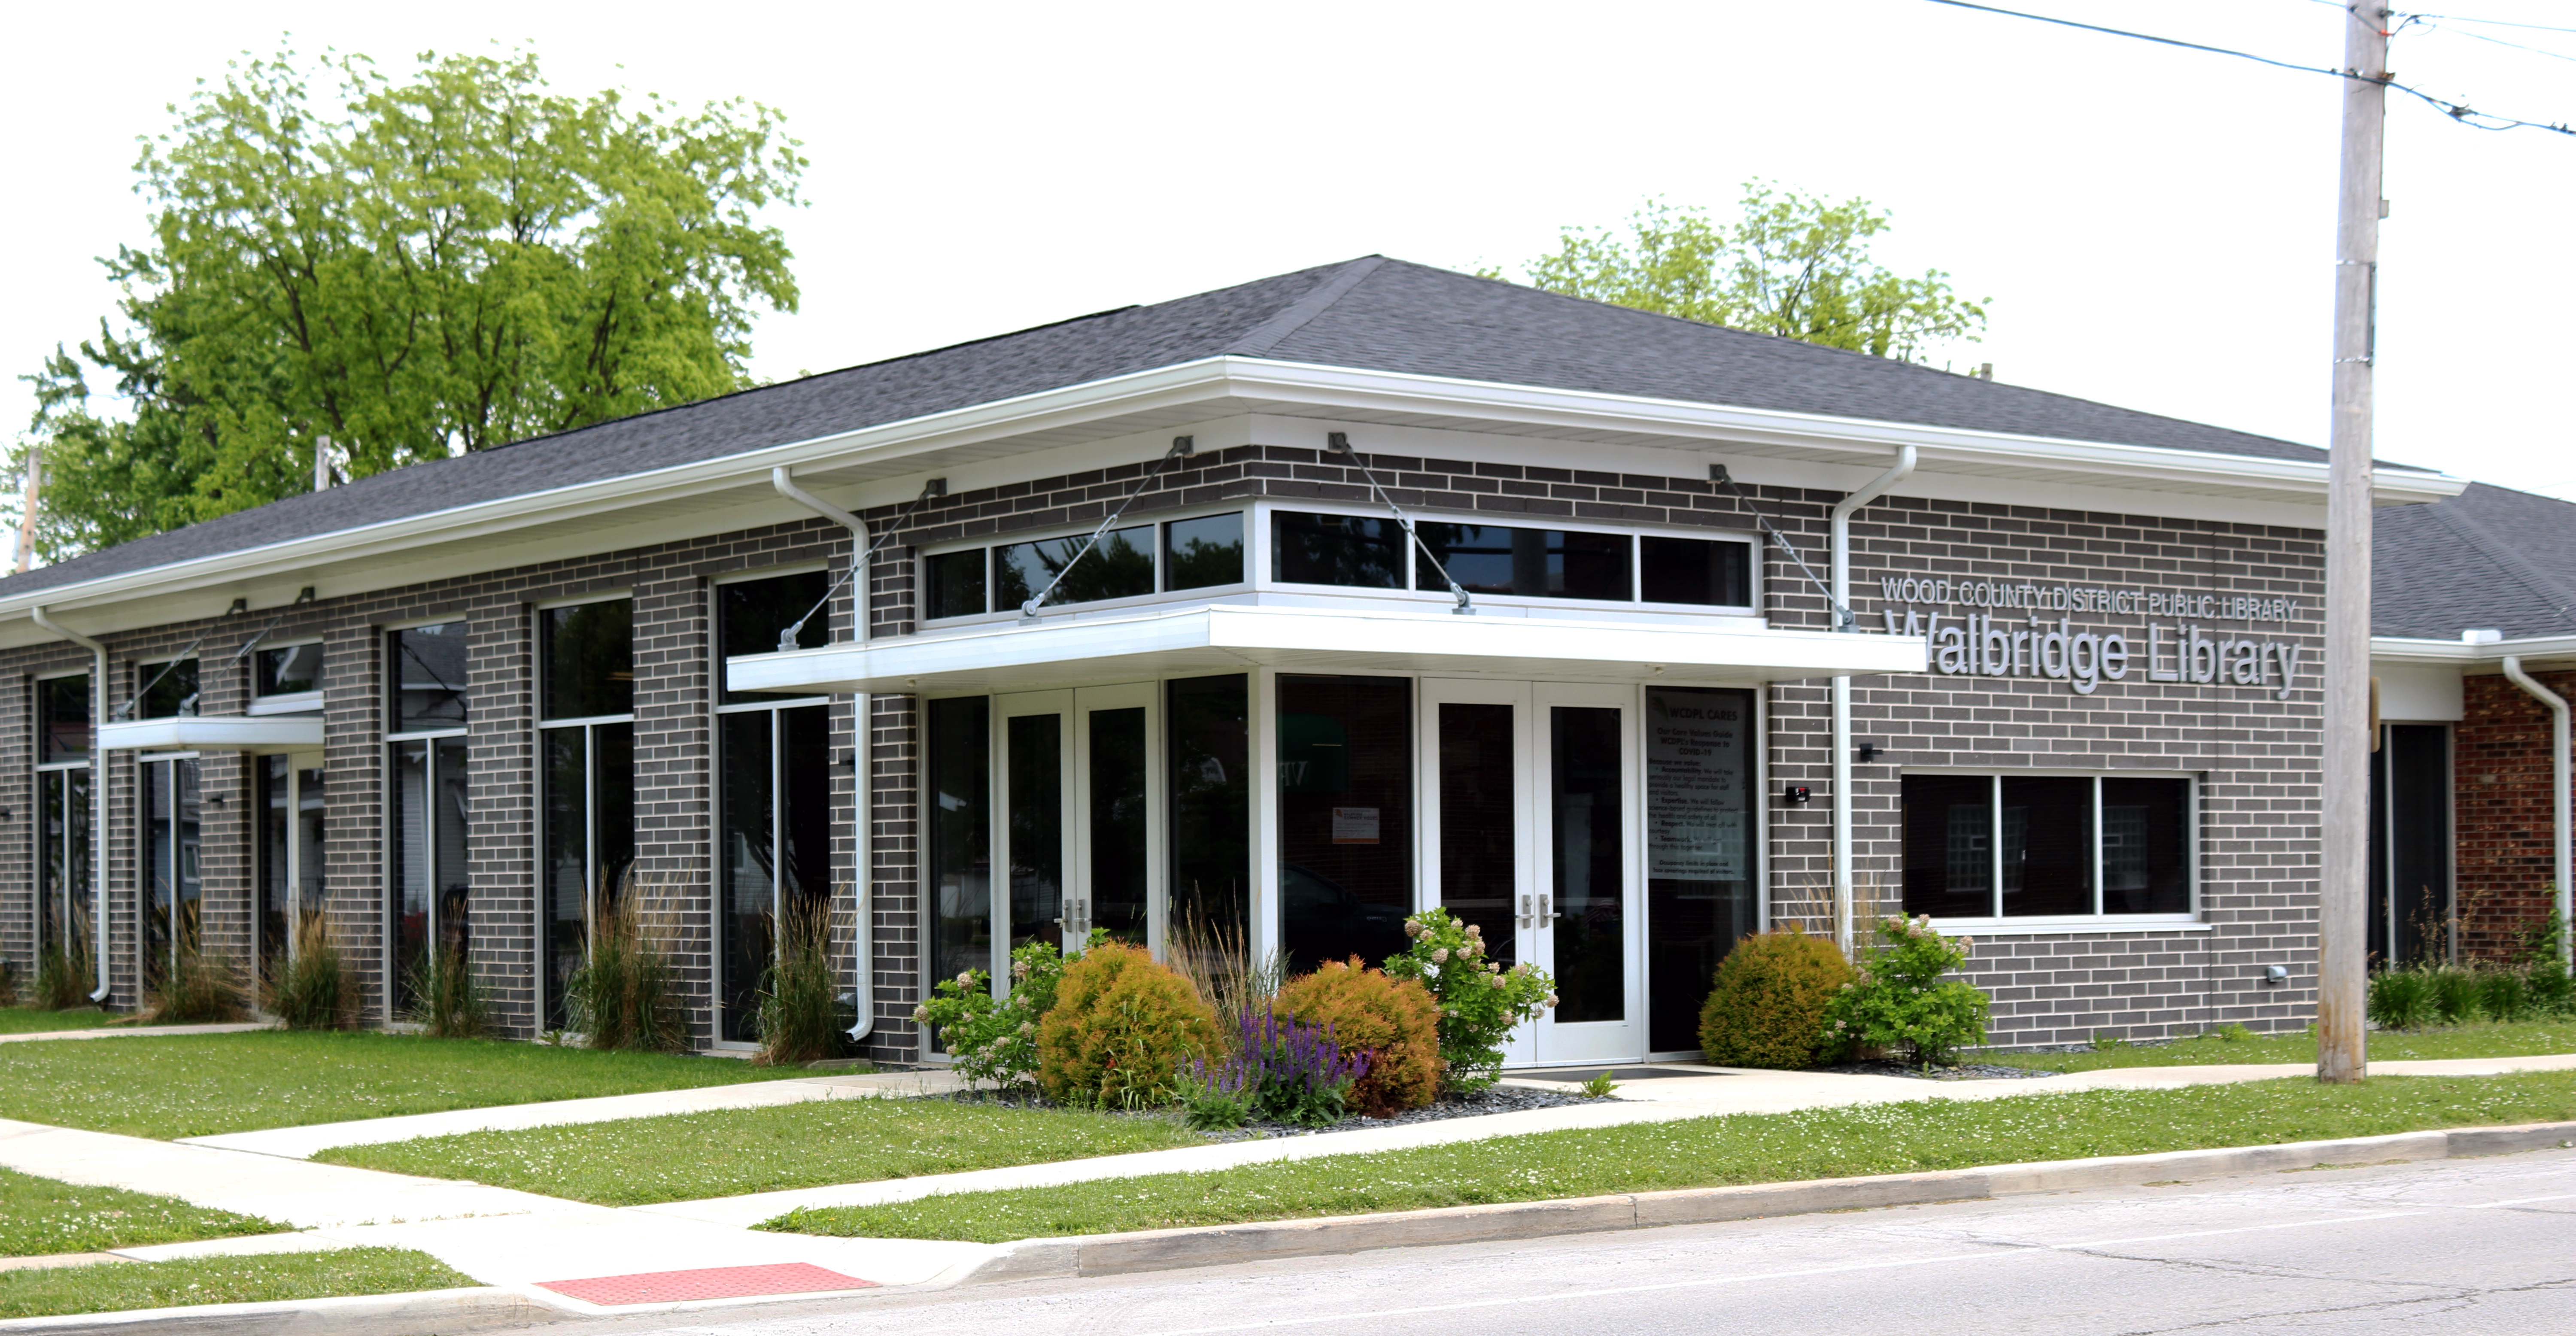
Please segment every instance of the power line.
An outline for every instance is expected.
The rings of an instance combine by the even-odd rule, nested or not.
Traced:
[[[2452,22],[2505,27],[2528,30],[2576,34],[2576,28],[2447,15],[2420,15],[2415,17]],[[2320,0],[2321,3],[2336,3],[2336,0]]]
[[[1965,0],[1928,0],[1935,4],[2024,19],[2247,60],[2274,67],[2378,84],[2416,98],[2432,106],[2459,123],[2479,130],[2502,131],[2520,128],[2534,128],[2576,137],[2576,131],[2566,124],[2532,121],[2476,111],[2470,107],[2385,78],[2374,79],[2363,73],[2286,62],[2248,52],[1969,2]]]

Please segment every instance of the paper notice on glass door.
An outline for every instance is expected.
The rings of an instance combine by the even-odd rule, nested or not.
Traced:
[[[1738,693],[1650,689],[1646,714],[1647,804],[1647,874],[1650,878],[1704,881],[1737,881],[1748,877],[1747,776],[1747,720]]]
[[[1380,843],[1380,809],[1375,807],[1332,807],[1331,812],[1331,842],[1336,845],[1349,844],[1374,845]]]

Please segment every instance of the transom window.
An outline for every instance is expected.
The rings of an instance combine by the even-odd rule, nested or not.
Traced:
[[[2185,777],[1993,775],[1908,775],[1903,778],[1904,912],[1943,920],[2189,914],[2193,909],[2192,781]]]
[[[253,694],[257,698],[303,695],[321,690],[323,646],[317,642],[300,645],[262,649],[254,654]]]
[[[1096,547],[1076,561],[1089,532],[932,554],[923,559],[926,618],[936,619],[1015,611],[1054,582],[1047,607],[1147,596],[1157,593],[1245,583],[1243,511],[1120,527],[1102,534]]]

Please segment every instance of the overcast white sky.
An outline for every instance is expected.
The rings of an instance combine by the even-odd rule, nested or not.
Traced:
[[[240,2],[121,6],[110,31],[79,5],[19,11],[5,87],[8,288],[0,309],[0,368],[13,377],[93,329],[114,298],[92,258],[141,237],[142,203],[131,191],[135,139],[169,124],[168,105],[243,49],[359,50],[398,70],[413,51],[531,42],[560,89],[624,86],[693,103],[743,94],[784,109],[811,159],[807,208],[781,212],[805,295],[801,311],[760,323],[755,370],[773,378],[837,367],[1373,252],[1454,268],[1517,263],[1550,247],[1560,225],[1615,223],[1648,195],[1730,211],[1740,182],[1759,175],[1814,193],[1864,196],[1896,211],[1880,257],[1898,269],[1947,268],[1964,295],[1990,299],[1990,334],[1951,360],[1995,363],[1997,379],[2318,444],[2326,437],[2337,84],[2329,78],[1910,0],[1704,0],[1700,3],[1170,5],[481,3],[367,6]],[[2576,499],[2576,431],[2564,406],[2576,264],[2576,137],[2463,129],[2413,100],[2392,97],[2381,291],[2379,456]],[[2576,120],[2576,33],[2443,22],[2402,36],[2391,63],[2403,81],[2527,119]],[[2314,0],[2020,0],[2016,7],[2323,65],[2340,64],[2342,11]],[[2567,0],[2453,0],[2465,15],[2576,29]],[[23,424],[32,402],[14,378],[0,398],[0,427]]]

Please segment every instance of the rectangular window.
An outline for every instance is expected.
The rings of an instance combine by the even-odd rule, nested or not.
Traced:
[[[257,758],[258,797],[258,960],[261,981],[273,983],[287,957],[292,890],[294,815],[292,808],[292,769],[288,756],[270,755]]]
[[[1321,962],[1356,955],[1377,963],[1405,947],[1402,924],[1413,904],[1411,679],[1282,676],[1278,680],[1278,829],[1284,940],[1292,973],[1311,971]]]
[[[1416,553],[1416,588],[1431,590],[1446,588],[1433,557],[1457,583],[1471,593],[1629,602],[1633,595],[1630,567],[1631,539],[1629,535],[1452,523],[1422,523],[1416,527],[1430,554]]]
[[[542,610],[538,615],[542,637],[543,717],[549,720],[631,715],[633,704],[632,600],[617,599]]]
[[[140,944],[140,975],[147,989],[158,986],[177,954],[198,946],[202,884],[200,762],[192,757],[142,762],[138,767],[143,836],[143,920]]]
[[[1941,918],[2051,918],[2189,913],[2192,909],[2190,780],[2183,778],[1997,775],[1910,775],[1902,778],[1905,912]]]
[[[254,658],[253,696],[264,697],[309,693],[321,690],[323,645],[316,643],[256,651]]]
[[[1283,582],[1365,588],[1398,589],[1405,587],[1405,573],[1401,559],[1404,537],[1401,528],[1388,518],[1278,511],[1269,515],[1273,549],[1271,578]]]
[[[392,990],[397,1012],[412,1001],[418,976],[434,952],[460,960],[467,945],[469,878],[467,855],[468,774],[466,738],[461,733],[392,743],[393,769],[389,789],[392,841],[389,858],[395,877],[386,932],[392,947]]]
[[[927,886],[930,896],[931,959],[935,978],[952,978],[967,970],[989,970],[993,967],[990,837],[990,702],[985,696],[933,699],[924,705],[928,736],[923,810],[928,828]]]
[[[829,573],[817,571],[723,584],[715,587],[720,646],[719,663],[736,656],[769,653],[781,650],[780,637],[789,627],[797,627],[794,648],[813,648],[829,643],[829,630],[824,615],[814,611],[830,587]],[[776,693],[734,691],[727,682],[720,694],[719,704],[778,705],[784,698]]]
[[[986,549],[976,548],[926,557],[923,563],[925,620],[977,615],[986,612]]]
[[[465,728],[468,685],[467,624],[461,621],[387,632],[386,655],[390,712],[387,731],[396,735]]]
[[[1014,544],[993,549],[995,605],[1005,611],[1016,610],[1063,574],[1048,597],[1048,606],[1150,595],[1155,590],[1154,525],[1117,529],[1102,535],[1093,551],[1082,553],[1088,534]]]
[[[1205,943],[1245,931],[1249,921],[1250,817],[1248,682],[1244,675],[1178,679],[1169,683],[1167,724],[1170,780],[1171,922]]]
[[[1165,525],[1165,588],[1174,591],[1242,583],[1245,579],[1243,515],[1238,512],[1173,521]]]
[[[60,953],[78,975],[88,974],[91,944],[91,773],[85,766],[40,771],[36,777],[41,806],[38,830],[39,949],[48,954]]]
[[[1751,576],[1751,544],[1739,541],[1713,541],[1657,536],[1641,537],[1641,571],[1644,602],[1749,608],[1752,603]]]
[[[1646,855],[1648,918],[1649,1051],[1674,1052],[1697,1047],[1697,1023],[1717,967],[1738,941],[1761,928],[1751,835],[1757,740],[1753,694],[1749,691],[1649,686],[1645,695]]]
[[[85,763],[88,759],[91,737],[91,687],[88,673],[39,681],[36,686],[39,727],[39,765]]]
[[[197,713],[199,694],[199,665],[195,659],[143,664],[138,666],[138,680],[143,686],[137,706],[136,718],[192,716]]]
[[[774,958],[782,924],[792,929],[819,924],[828,933],[831,908],[831,730],[827,706],[765,693],[732,691],[728,686],[720,695],[717,735],[720,809],[718,837],[719,1037],[734,1042],[758,1041],[760,988]],[[714,591],[721,656],[774,652],[791,627],[799,648],[828,643],[825,620],[812,613],[831,585],[827,572],[815,571],[721,584]]]
[[[548,1028],[565,1025],[564,996],[567,981],[586,959],[590,916],[608,906],[620,891],[634,859],[632,600],[617,599],[538,611],[542,719],[574,723],[540,723],[542,904],[539,923]]]

